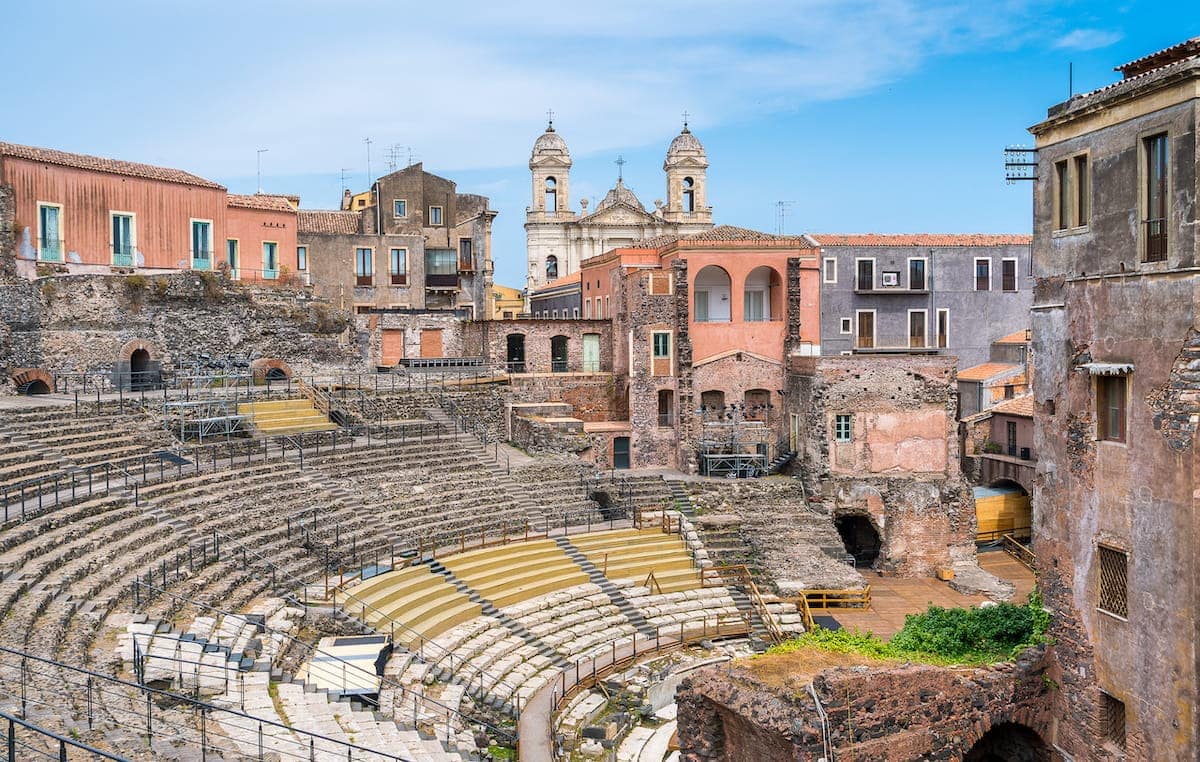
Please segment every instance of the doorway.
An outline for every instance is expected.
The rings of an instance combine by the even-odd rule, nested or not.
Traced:
[[[630,437],[615,437],[613,441],[613,469],[630,469]]]
[[[583,353],[583,372],[588,373],[595,373],[600,371],[600,334],[589,333],[583,335],[582,339]]]
[[[863,515],[850,515],[840,517],[835,520],[835,525],[848,554],[854,556],[856,567],[871,567],[879,556],[881,548],[881,539],[876,529],[868,517]]]
[[[568,361],[568,336],[559,335],[551,338],[551,361],[552,365],[551,370],[555,373],[563,373],[568,372],[569,368]]]
[[[422,358],[438,358],[443,357],[443,340],[442,329],[422,329],[420,336],[420,349]]]
[[[151,377],[150,356],[147,350],[139,348],[133,351],[130,357],[130,388],[135,391],[150,388],[154,385]]]
[[[525,334],[515,333],[506,335],[506,359],[508,372],[513,373],[522,373],[526,372],[525,360]]]

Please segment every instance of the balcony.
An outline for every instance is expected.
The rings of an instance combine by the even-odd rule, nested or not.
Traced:
[[[437,288],[441,289],[450,288],[457,288],[458,284],[458,274],[427,274],[425,277],[425,284],[426,288]]]
[[[1145,232],[1145,253],[1144,262],[1154,262],[1167,261],[1167,240],[1166,220],[1163,218],[1144,220]]]
[[[459,257],[457,269],[459,273],[473,273],[475,269],[473,261],[469,258]]]
[[[65,248],[65,242],[61,239],[51,239],[41,238],[38,242],[38,260],[46,262],[62,262]]]

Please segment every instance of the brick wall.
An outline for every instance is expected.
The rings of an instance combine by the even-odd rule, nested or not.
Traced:
[[[523,335],[525,373],[551,373],[551,343],[554,336],[567,336],[567,371],[574,373],[583,372],[583,337],[586,333],[599,335],[600,359],[600,371],[612,370],[612,323],[608,320],[558,320],[525,319],[521,320],[478,321],[467,324],[464,329],[464,353],[468,356],[484,356],[495,370],[503,371],[508,355],[508,335]]]

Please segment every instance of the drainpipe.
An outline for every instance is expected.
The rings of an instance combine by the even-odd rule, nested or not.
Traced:
[[[817,710],[821,725],[823,756],[818,762],[834,762],[831,736],[827,715],[815,690],[813,683],[811,681],[806,688],[813,699]]]

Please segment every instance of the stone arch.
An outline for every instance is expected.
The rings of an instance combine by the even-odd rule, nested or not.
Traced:
[[[38,368],[21,368],[14,371],[12,378],[18,393],[24,395],[39,395],[51,393],[55,388],[55,382],[53,376],[46,370]]]
[[[991,482],[987,487],[999,489],[1011,488],[1020,490],[1025,495],[1030,494],[1029,490],[1020,482],[1010,478],[998,478]]]
[[[854,556],[856,567],[872,567],[881,554],[882,546],[882,535],[870,516],[865,513],[847,513],[835,518],[834,523],[848,555]]]
[[[134,391],[157,388],[161,383],[161,358],[157,348],[151,343],[138,338],[125,343],[118,352],[115,369],[114,384],[120,388]]]
[[[997,722],[989,722],[985,730],[976,738],[967,740],[973,742],[963,757],[964,762],[1044,762],[1051,759],[1049,748],[1037,730],[1024,723],[1008,720]]]
[[[138,339],[134,339],[124,344],[119,351],[117,359],[121,361],[131,362],[134,353],[140,351],[145,352],[149,360],[156,360],[160,359],[156,348],[152,343]]]
[[[277,358],[260,358],[251,362],[250,366],[254,384],[261,384],[270,381],[286,381],[294,377],[294,372],[286,362]]]

